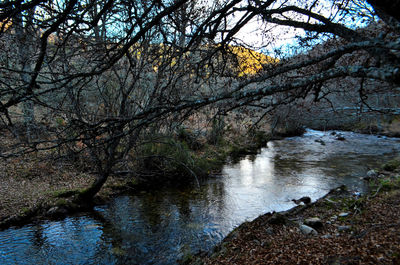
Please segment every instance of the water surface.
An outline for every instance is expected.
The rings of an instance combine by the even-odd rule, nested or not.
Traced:
[[[151,192],[146,192],[133,196],[119,196],[108,204],[98,207],[92,212],[83,213],[60,221],[50,221],[27,225],[21,228],[11,228],[0,232],[0,264],[173,264],[184,255],[202,250],[209,250],[238,225],[245,221],[249,221],[266,212],[286,210],[296,205],[290,199],[309,196],[314,200],[326,194],[329,190],[342,184],[347,184],[353,191],[363,191],[365,183],[361,179],[370,168],[378,167],[383,162],[395,157],[400,151],[400,139],[357,134],[346,132],[340,132],[346,140],[338,141],[332,133],[308,130],[304,136],[270,142],[257,156],[244,158],[237,163],[225,166],[221,175],[201,182],[199,187],[167,188]]]

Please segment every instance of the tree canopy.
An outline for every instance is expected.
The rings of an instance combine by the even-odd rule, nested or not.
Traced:
[[[24,153],[56,148],[76,153],[88,152],[98,177],[84,196],[91,197],[97,193],[110,174],[120,167],[127,167],[130,153],[136,147],[140,137],[151,132],[169,130],[201,109],[210,108],[221,114],[244,107],[258,108],[260,117],[280,106],[303,100],[326,101],[333,104],[331,94],[340,89],[338,95],[351,91],[351,96],[361,106],[390,113],[399,113],[399,105],[373,106],[368,97],[377,93],[398,97],[400,78],[399,10],[400,1],[327,0],[323,1],[270,0],[191,1],[187,0],[131,1],[116,0],[54,1],[30,0],[0,1],[0,122],[15,135],[18,143],[5,150],[0,150],[0,157],[8,157]],[[295,47],[299,52],[289,57],[279,49],[278,40],[294,29],[298,38]],[[249,24],[256,23],[260,41],[257,48],[250,44],[250,38],[243,37],[242,32]],[[255,69],[239,70],[251,62]],[[247,60],[237,54],[246,55]],[[346,86],[339,80],[346,80]]]

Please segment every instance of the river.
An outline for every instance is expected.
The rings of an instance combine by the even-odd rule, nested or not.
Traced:
[[[339,132],[346,140],[340,141],[330,131],[324,132],[308,130],[303,136],[287,138],[283,140],[272,141],[255,156],[245,158],[234,164],[227,164],[223,169],[221,175],[202,181],[200,187],[166,188],[152,192],[144,192],[137,195],[117,197],[106,205],[98,206],[92,211],[68,217],[60,221],[44,221],[6,230],[0,232],[0,264],[175,264],[177,259],[189,253],[209,250],[224,238],[232,230],[245,221],[249,221],[266,212],[288,210],[296,205],[290,200],[309,195],[313,201],[327,193],[332,188],[345,184],[353,191],[362,192],[366,187],[362,179],[369,169],[377,167],[400,154],[400,139],[358,134],[349,132]]]

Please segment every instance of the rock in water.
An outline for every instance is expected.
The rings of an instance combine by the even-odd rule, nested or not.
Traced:
[[[336,136],[336,140],[342,141],[346,140],[344,136],[339,134]]]
[[[316,230],[311,227],[310,227],[306,225],[302,224],[301,226],[300,224],[300,228],[299,226],[301,232],[306,235],[316,235],[319,233]]]
[[[376,178],[378,175],[376,171],[374,170],[369,170],[367,173],[367,178],[370,178],[368,179],[372,178]]]
[[[298,204],[302,203],[307,204],[311,203],[311,198],[307,196],[306,196],[304,197],[303,197],[297,200],[296,199],[292,199],[292,200],[294,203]]]

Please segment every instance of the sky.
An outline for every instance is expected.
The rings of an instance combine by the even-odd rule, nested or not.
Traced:
[[[305,51],[306,49],[298,46],[298,36],[305,36],[305,31],[301,29],[296,29],[284,26],[275,25],[275,26],[267,25],[269,26],[264,25],[259,19],[253,19],[250,23],[243,27],[236,37],[252,47],[257,51],[272,55],[276,49],[283,49],[285,53],[289,53]],[[332,6],[332,0],[320,0],[318,5],[312,10],[315,12],[321,14],[326,17],[334,17],[334,22],[342,23],[351,28],[354,28],[366,26],[367,22],[363,22],[363,18],[359,17],[355,20],[351,19],[355,16],[348,16],[344,19],[339,20],[337,15],[338,9],[336,6]],[[298,5],[299,1],[293,0],[288,0],[287,5],[294,4]],[[295,47],[294,51],[293,50],[287,50],[291,47]],[[313,1],[300,1],[302,3],[311,2]],[[299,20],[304,20],[307,18],[304,17]],[[290,18],[291,14],[288,15]]]

